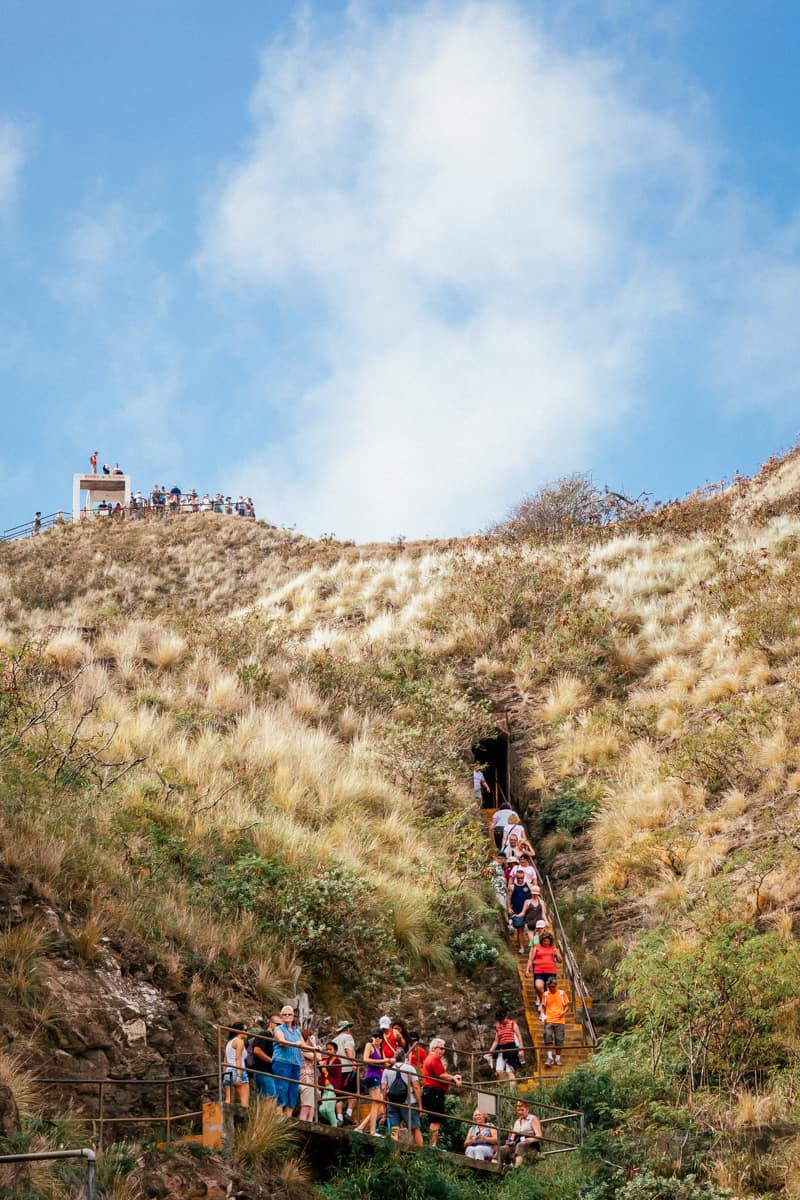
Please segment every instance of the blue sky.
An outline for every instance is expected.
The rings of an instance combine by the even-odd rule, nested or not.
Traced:
[[[70,5],[4,1],[0,62],[0,384],[4,416],[0,458],[0,529],[70,502],[71,478],[93,451],[124,466],[143,489],[157,482],[251,495],[268,521],[359,540],[463,533],[483,527],[526,491],[568,470],[591,470],[598,482],[666,497],[759,463],[797,440],[800,286],[798,87],[793,55],[800,33],[800,8],[786,0],[639,3],[633,0],[410,4],[212,4],[202,0],[74,0]]]

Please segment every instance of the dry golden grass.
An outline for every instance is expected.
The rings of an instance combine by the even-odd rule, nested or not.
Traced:
[[[290,1153],[297,1140],[297,1132],[293,1122],[285,1116],[275,1105],[257,1101],[249,1107],[246,1122],[237,1129],[234,1154],[237,1160],[251,1168],[272,1165]]]
[[[22,1052],[0,1051],[0,1084],[9,1089],[20,1117],[33,1117],[39,1113],[43,1099],[40,1088],[35,1081],[33,1072],[29,1070],[27,1056]]]
[[[542,720],[551,724],[585,707],[589,699],[589,693],[586,684],[574,676],[562,673],[548,689],[545,698],[539,708],[538,713]]]
[[[85,660],[92,657],[91,647],[75,632],[64,631],[53,636],[47,643],[43,652],[43,656],[46,662],[60,668],[73,671],[80,667]]]
[[[711,838],[701,837],[687,850],[684,860],[686,879],[691,883],[707,880],[717,873],[724,864],[730,849],[730,843],[724,838]]]

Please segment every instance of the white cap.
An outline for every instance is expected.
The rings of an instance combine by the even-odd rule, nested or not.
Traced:
[[[547,924],[544,920],[540,920],[536,922],[536,929],[543,929],[547,928]]]
[[[391,1020],[388,1015],[384,1015],[380,1017],[378,1024],[380,1029],[387,1030],[391,1028]]]

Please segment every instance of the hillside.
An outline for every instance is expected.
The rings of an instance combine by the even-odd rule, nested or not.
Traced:
[[[800,457],[794,453],[747,480],[617,522],[546,540],[510,531],[448,542],[368,546],[316,542],[257,523],[206,513],[157,522],[65,526],[0,548],[0,611],[3,959],[0,1000],[6,1083],[46,1064],[58,1075],[206,1067],[214,1058],[207,1022],[230,1020],[305,988],[318,1013],[365,1013],[359,1033],[390,1003],[429,1028],[433,1017],[474,1043],[484,1036],[493,999],[514,989],[491,902],[478,879],[486,848],[468,788],[469,748],[494,730],[493,713],[508,713],[514,789],[560,891],[607,1036],[591,1069],[560,1084],[562,1101],[586,1109],[591,1131],[587,1152],[539,1169],[549,1188],[571,1195],[635,1197],[799,1193],[800,1145],[797,1104],[800,715],[797,565],[800,558]],[[147,1043],[124,1033],[147,1010]]]

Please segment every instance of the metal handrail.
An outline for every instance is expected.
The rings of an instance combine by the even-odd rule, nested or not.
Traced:
[[[71,1150],[56,1150],[0,1155],[0,1163],[29,1162],[48,1160],[60,1160],[72,1158],[84,1158],[87,1162],[87,1187],[86,1194],[87,1200],[96,1200],[96,1158],[95,1151],[89,1147]]]
[[[14,540],[28,536],[33,533],[35,523],[35,519],[4,530],[0,536],[0,541]],[[67,523],[63,508],[41,517],[39,521],[38,531],[52,526],[61,522]]]
[[[591,1019],[588,1002],[589,994],[584,983],[576,958],[567,938],[557,905],[549,876],[545,874],[544,879],[552,909],[553,921],[558,930],[558,941],[563,955],[565,969],[571,983],[571,1001],[574,1014],[581,1024],[585,1037],[593,1048],[597,1045],[598,1038]],[[581,1001],[581,1011],[578,1012],[577,998]]]

